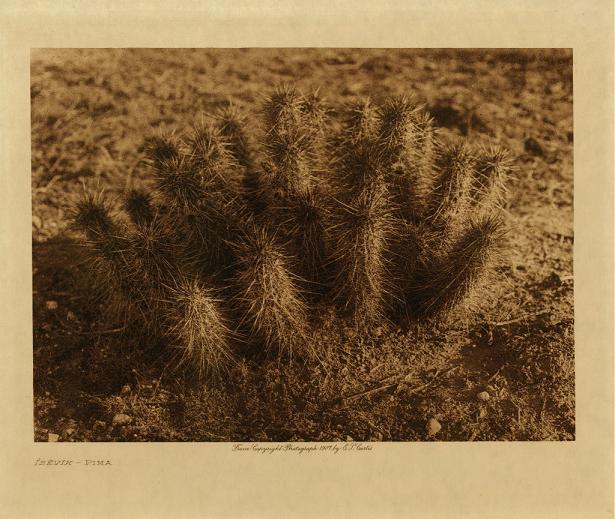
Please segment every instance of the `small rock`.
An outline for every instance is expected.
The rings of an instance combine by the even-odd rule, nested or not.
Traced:
[[[58,442],[59,438],[59,435],[54,433],[48,433],[48,442]]]
[[[371,441],[378,441],[380,442],[383,441],[383,435],[381,432],[377,431],[375,431],[372,435]]]
[[[487,410],[485,408],[481,408],[479,411],[478,416],[480,418],[484,418],[487,414]]]
[[[68,437],[73,435],[77,429],[78,425],[76,421],[73,419],[69,419],[64,429],[62,437]]]
[[[75,314],[71,311],[69,309],[66,316],[67,320],[71,321],[75,321],[76,319],[76,318]]]
[[[543,149],[539,142],[535,138],[530,137],[525,140],[524,147],[525,147],[525,151],[533,155],[540,156],[544,154]]]
[[[350,83],[345,86],[344,93],[347,94],[351,94],[355,95],[361,92],[363,85],[361,82],[353,82],[355,83]]]
[[[117,414],[113,417],[112,424],[115,426],[124,426],[129,424],[132,422],[132,418],[129,416],[125,414]]]
[[[102,421],[98,420],[96,420],[93,425],[93,431],[96,432],[102,432],[104,431],[106,427],[106,423]]]
[[[382,336],[383,334],[383,330],[382,326],[379,326],[375,328],[373,333],[374,335],[374,337],[378,338]]]
[[[487,401],[490,399],[490,395],[487,391],[483,391],[477,394],[477,398],[482,401]]]
[[[58,304],[57,301],[51,300],[47,301],[46,302],[46,306],[47,310],[55,310],[58,308]]]
[[[352,437],[348,435],[347,434],[346,439],[345,441],[349,442],[353,442],[354,441]]]
[[[564,88],[564,85],[560,82],[556,82],[547,86],[548,93],[553,94],[557,94],[563,92]]]
[[[436,419],[432,418],[427,422],[426,427],[426,431],[428,435],[429,436],[433,436],[437,434],[441,429],[442,427],[441,425]]]
[[[32,217],[32,221],[35,228],[37,229],[41,229],[42,227],[42,222],[40,217],[36,215],[33,215]]]
[[[269,438],[265,431],[260,431],[256,433],[254,439],[258,442],[265,442],[269,441]]]
[[[121,390],[121,394],[124,395],[130,394],[131,392],[131,387],[129,384],[125,384],[122,388]]]

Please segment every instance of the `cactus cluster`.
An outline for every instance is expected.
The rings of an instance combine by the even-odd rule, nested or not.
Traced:
[[[430,117],[407,97],[393,97],[377,105],[366,99],[334,111],[315,93],[305,95],[291,87],[278,87],[263,105],[261,131],[253,131],[247,118],[233,107],[225,108],[183,136],[169,135],[147,139],[146,151],[153,189],[129,191],[118,215],[100,195],[86,194],[76,205],[74,222],[84,235],[100,285],[107,288],[110,299],[127,320],[138,320],[149,333],[166,337],[180,354],[178,363],[188,366],[201,376],[222,371],[241,351],[248,349],[283,358],[314,355],[310,339],[313,309],[332,306],[353,325],[364,331],[384,320],[441,318],[461,303],[475,300],[474,294],[493,272],[504,231],[501,212],[510,160],[497,148],[473,148],[467,143],[452,143],[439,137]]]

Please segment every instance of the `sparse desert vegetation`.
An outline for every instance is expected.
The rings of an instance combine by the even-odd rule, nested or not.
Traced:
[[[234,50],[38,50],[32,57],[32,131],[35,435],[37,440],[96,441],[174,441],[507,440],[574,439],[574,360],[572,258],[572,55],[566,51],[514,50]]]

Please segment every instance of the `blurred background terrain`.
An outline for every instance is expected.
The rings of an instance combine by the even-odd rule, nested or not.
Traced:
[[[58,49],[32,51],[31,74],[34,360],[34,420],[36,441],[242,441],[557,440],[574,440],[573,184],[572,53],[567,50],[301,49]],[[103,188],[108,195],[119,197],[130,184],[148,183],[148,172],[143,162],[143,140],[161,129],[182,131],[206,113],[232,102],[257,122],[263,96],[279,83],[290,83],[305,91],[316,88],[334,106],[360,96],[415,95],[445,132],[508,148],[514,158],[515,172],[509,183],[508,220],[512,246],[497,305],[463,326],[412,327],[408,330],[382,325],[370,337],[356,336],[352,331],[325,321],[315,339],[332,353],[317,365],[244,362],[221,387],[201,388],[183,384],[157,356],[157,344],[145,344],[128,328],[107,326],[101,305],[92,295],[79,246],[69,225],[71,206],[87,184]]]

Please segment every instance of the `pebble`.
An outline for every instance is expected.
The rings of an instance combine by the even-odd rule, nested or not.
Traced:
[[[130,424],[132,422],[132,418],[129,416],[125,414],[117,414],[113,417],[112,424],[115,426],[122,426]]]
[[[525,140],[524,147],[525,147],[525,151],[533,155],[537,156],[541,156],[544,152],[542,147],[538,141],[532,137]]]
[[[561,82],[557,82],[552,84],[548,85],[547,89],[548,93],[553,94],[558,94],[564,91],[564,86]]]
[[[483,391],[477,394],[477,398],[482,401],[487,401],[490,399],[490,395],[487,391]]]
[[[102,421],[98,420],[96,420],[93,425],[93,430],[96,432],[102,432],[104,431],[106,427],[106,423]]]
[[[125,384],[122,388],[121,390],[121,394],[124,395],[130,394],[131,392],[131,387],[129,384]]]
[[[487,414],[487,410],[485,408],[481,408],[478,414],[479,418],[484,418]]]
[[[358,82],[354,82],[346,85],[345,92],[352,94],[359,94],[363,86],[362,83]]]
[[[346,440],[347,442],[351,442],[354,441],[352,437],[348,435],[347,437],[346,435]]]
[[[75,321],[76,320],[76,316],[73,312],[69,310],[66,316],[67,320],[71,321]]]
[[[51,300],[47,301],[46,302],[46,306],[47,310],[55,310],[58,308],[58,304],[57,301]]]
[[[437,434],[441,429],[442,427],[441,425],[436,419],[432,418],[427,422],[426,427],[426,431],[428,435],[429,436],[433,436]]]
[[[59,438],[59,435],[54,433],[48,433],[48,441],[51,442],[58,442]]]
[[[41,229],[42,227],[42,222],[40,217],[36,215],[33,215],[32,218],[33,225],[34,225],[36,229]]]
[[[63,432],[62,436],[66,438],[70,437],[71,436],[76,432],[78,424],[77,423],[74,419],[70,419],[66,425]]]

